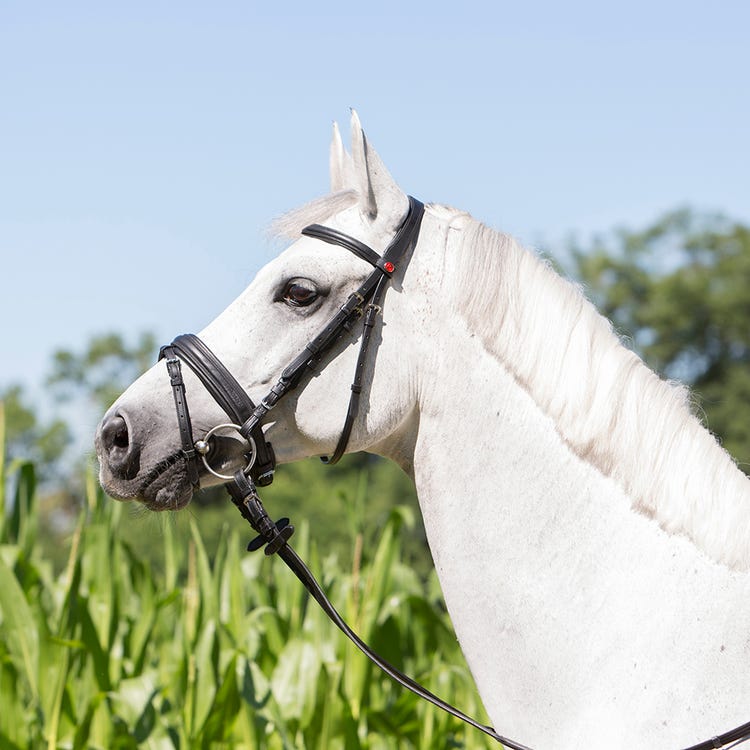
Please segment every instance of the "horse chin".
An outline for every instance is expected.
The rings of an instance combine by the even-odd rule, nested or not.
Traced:
[[[111,475],[103,464],[100,473],[100,482],[109,496],[115,499],[126,501],[134,500],[143,504],[147,509],[155,511],[178,510],[186,506],[192,498],[193,488],[189,480],[185,463],[177,453],[170,458],[160,462],[144,475],[131,481],[121,481]]]
[[[188,478],[184,461],[169,466],[145,483],[138,492],[137,500],[141,501],[150,511],[178,510],[186,506],[191,500],[193,493],[193,488]]]

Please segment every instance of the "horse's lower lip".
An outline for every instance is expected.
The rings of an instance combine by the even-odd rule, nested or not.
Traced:
[[[176,491],[174,486],[158,488],[152,500],[144,497],[143,501],[146,508],[153,511],[174,510],[179,510],[186,506],[190,501],[192,497],[192,487],[187,487],[181,488]]]
[[[175,456],[170,458],[163,469],[152,473],[141,486],[137,493],[137,499],[141,500],[148,509],[157,511],[166,510],[177,510],[186,506],[192,498],[193,488],[188,478],[184,460],[175,460]]]

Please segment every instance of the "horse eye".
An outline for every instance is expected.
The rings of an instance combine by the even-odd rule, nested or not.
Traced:
[[[306,307],[313,303],[318,297],[317,291],[313,288],[304,285],[298,281],[290,281],[287,285],[284,291],[283,296],[284,301],[289,305],[295,307]]]

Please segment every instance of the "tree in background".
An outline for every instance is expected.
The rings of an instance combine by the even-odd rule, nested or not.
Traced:
[[[57,418],[44,422],[29,403],[22,386],[16,384],[7,387],[0,392],[0,404],[3,410],[6,429],[7,452],[9,460],[22,459],[30,459],[39,465],[44,466],[49,474],[57,474],[60,470],[57,463],[70,441],[70,430],[63,420]]]
[[[128,344],[119,333],[110,333],[93,336],[81,353],[65,350],[58,350],[53,355],[51,372],[46,382],[62,400],[82,396],[99,410],[102,414],[132,382],[155,362],[157,349],[156,337],[151,333],[142,332],[133,345]]]
[[[53,354],[51,371],[45,382],[57,404],[75,399],[80,399],[82,408],[92,408],[101,414],[128,385],[154,361],[156,349],[155,337],[149,333],[141,333],[134,345],[128,345],[120,334],[106,334],[94,336],[80,353],[69,350],[58,350]],[[69,472],[61,463],[61,459],[76,437],[63,417],[58,416],[45,420],[40,415],[39,409],[31,403],[24,387],[18,384],[12,384],[0,390],[0,401],[3,405],[8,458],[32,460],[41,471],[41,479],[62,482]],[[78,457],[67,456],[79,471]]]
[[[68,534],[82,504],[86,466],[94,436],[75,434],[64,413],[46,420],[41,417],[39,407],[31,402],[23,386],[14,384],[0,390],[0,407],[5,427],[6,454],[10,462],[11,485],[15,479],[14,468],[24,461],[32,461],[37,480],[41,483],[39,513],[40,534],[56,543],[50,546],[59,564],[64,560],[65,549],[56,542]],[[68,403],[68,412],[90,410],[96,416],[101,415],[123,389],[154,361],[156,348],[155,336],[144,332],[131,346],[118,334],[104,334],[93,337],[80,352],[61,350],[53,353],[51,371],[45,382],[56,408]]]
[[[613,321],[619,333],[630,338],[635,349],[654,370],[690,385],[708,427],[746,472],[750,472],[750,228],[720,215],[700,215],[685,209],[668,213],[642,231],[619,230],[607,239],[598,238],[588,247],[572,247],[573,273],[584,283],[586,290],[600,310]]]

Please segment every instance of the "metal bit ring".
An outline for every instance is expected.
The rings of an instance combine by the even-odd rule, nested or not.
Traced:
[[[255,462],[257,455],[256,443],[252,437],[245,437],[240,431],[241,429],[239,425],[232,423],[223,423],[215,426],[206,433],[203,439],[196,441],[194,445],[195,449],[200,455],[206,469],[213,475],[225,481],[231,481],[235,476],[222,474],[211,467],[207,457],[210,451],[210,440],[214,433],[221,429],[233,429],[239,433],[241,438],[247,443],[248,449],[244,454],[247,458],[247,464],[243,470],[245,473],[249,472]]]

